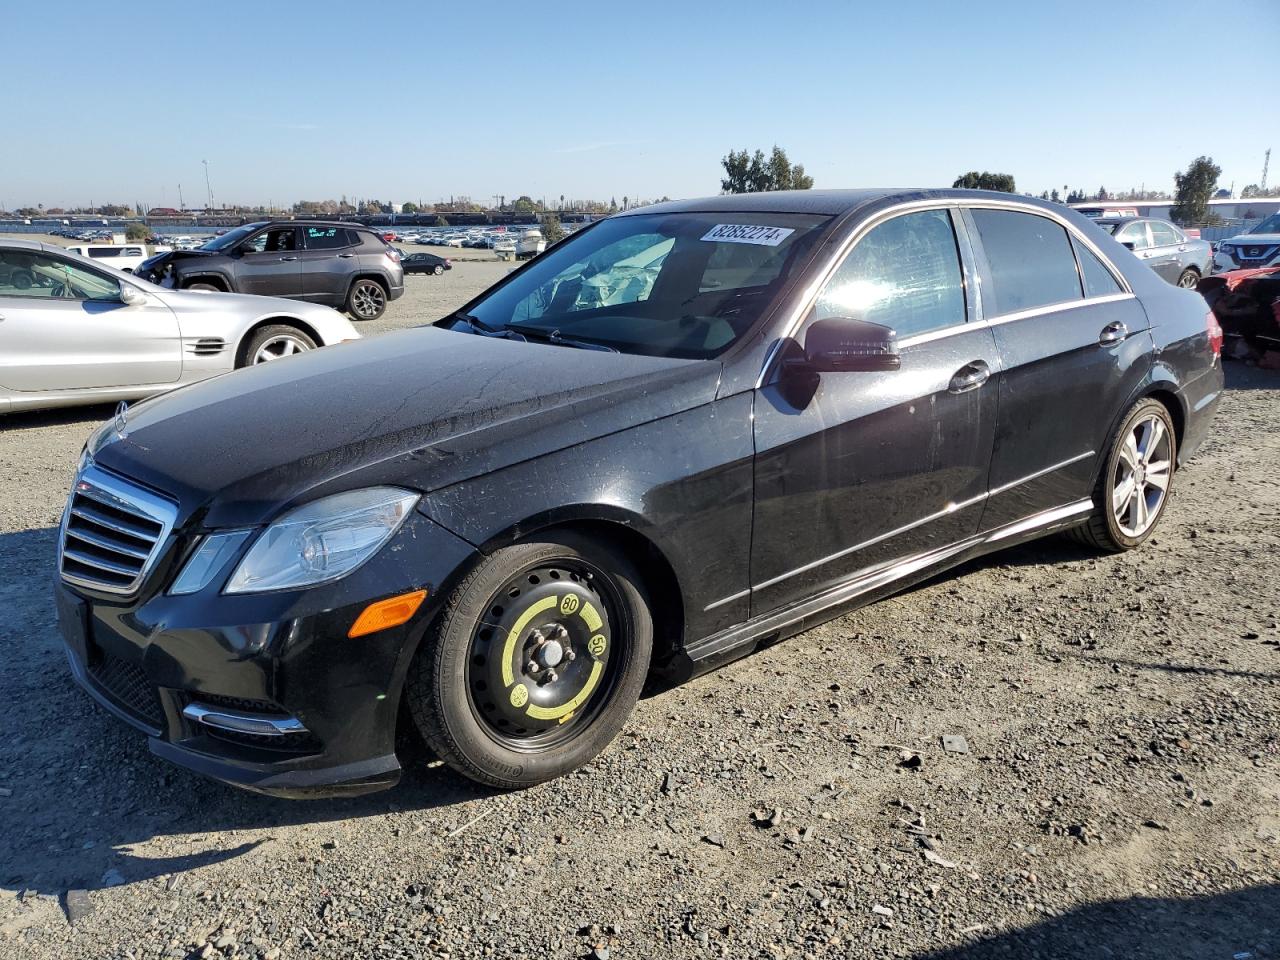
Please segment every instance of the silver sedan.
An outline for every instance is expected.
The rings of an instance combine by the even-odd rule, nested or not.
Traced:
[[[0,239],[0,414],[11,411],[144,397],[252,364],[273,361],[322,346],[360,338],[347,318],[329,307],[290,300],[236,294],[170,290],[70,253],[58,246],[17,239]]]

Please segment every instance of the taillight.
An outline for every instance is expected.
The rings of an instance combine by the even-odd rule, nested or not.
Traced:
[[[394,248],[388,246],[385,252],[389,259],[396,263],[399,263],[401,259],[399,252]]]
[[[1209,312],[1206,316],[1206,323],[1210,346],[1212,351],[1215,356],[1220,356],[1224,339],[1224,333],[1222,328],[1213,313]]]

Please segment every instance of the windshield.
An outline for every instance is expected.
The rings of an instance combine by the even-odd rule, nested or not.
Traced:
[[[1260,223],[1249,231],[1249,233],[1280,233],[1280,212],[1265,219]]]
[[[261,227],[263,224],[251,224],[237,228],[204,243],[200,249],[217,251],[231,248]]]
[[[813,215],[746,213],[686,213],[624,216],[610,219],[550,249],[520,274],[473,305],[467,317],[488,330],[511,330],[601,345],[629,353],[688,358],[711,358],[723,352],[756,324],[831,218]]]

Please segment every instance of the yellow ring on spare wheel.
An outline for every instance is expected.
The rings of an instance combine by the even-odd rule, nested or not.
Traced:
[[[589,601],[584,603],[579,611],[579,615],[593,633],[599,630],[603,622],[599,614]]]
[[[544,598],[534,603],[519,616],[509,631],[504,645],[502,661],[502,678],[505,686],[511,686],[515,680],[512,665],[512,659],[516,642],[534,617],[546,610],[556,607],[559,602],[559,597],[554,595]]]
[[[583,688],[576,696],[566,703],[558,707],[546,708],[531,703],[526,712],[531,718],[541,720],[556,720],[574,711],[590,696],[597,684],[604,668],[599,660],[593,664],[591,672]]]

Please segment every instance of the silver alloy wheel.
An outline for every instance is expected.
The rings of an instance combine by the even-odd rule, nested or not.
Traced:
[[[1116,464],[1112,490],[1112,511],[1119,529],[1126,536],[1137,539],[1146,533],[1156,521],[1164,505],[1172,473],[1171,435],[1160,417],[1150,414],[1133,424],[1120,449]]]
[[[265,341],[258,349],[254,356],[253,363],[255,364],[273,361],[285,357],[310,350],[310,345],[295,335],[282,334]]]
[[[371,281],[364,281],[357,285],[352,294],[352,307],[355,313],[363,319],[374,319],[380,314],[385,305],[385,295],[380,285]]]
[[[1188,270],[1179,277],[1178,286],[1187,289],[1195,289],[1200,279],[1194,271]]]

